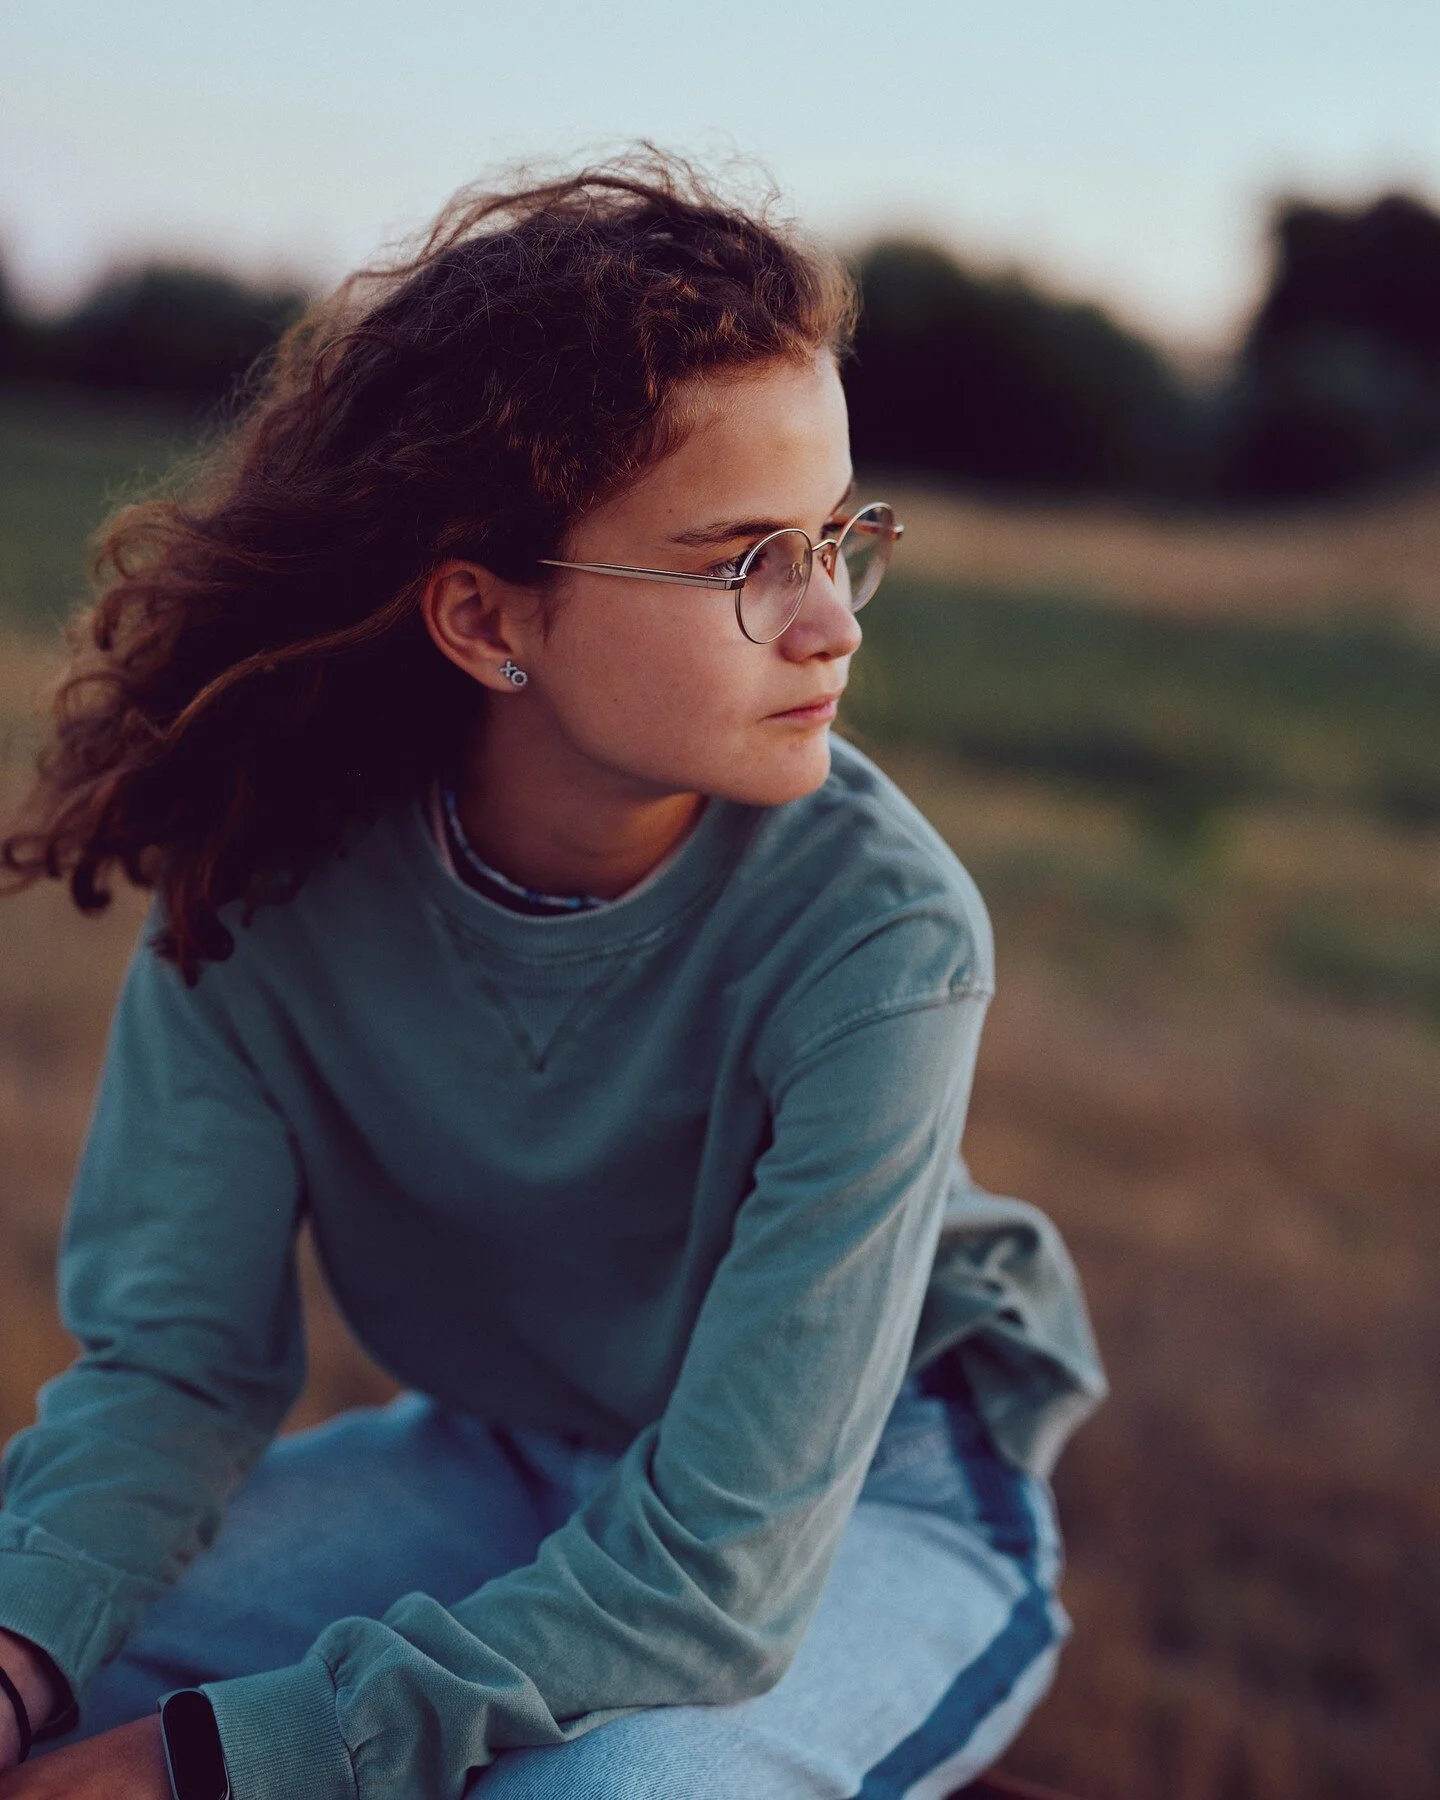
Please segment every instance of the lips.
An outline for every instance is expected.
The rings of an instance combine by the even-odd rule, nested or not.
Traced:
[[[837,706],[843,690],[830,693],[771,715],[776,718],[788,718],[801,719],[825,716],[833,713]]]

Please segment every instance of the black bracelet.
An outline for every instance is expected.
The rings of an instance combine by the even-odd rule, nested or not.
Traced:
[[[232,1800],[232,1791],[215,1713],[209,1697],[200,1689],[178,1689],[164,1696],[159,1703],[163,1747],[173,1800]]]
[[[23,1764],[29,1757],[33,1741],[33,1733],[27,1707],[18,1689],[8,1674],[0,1666],[0,1690],[9,1700],[14,1712],[20,1736],[20,1750],[18,1762]]]

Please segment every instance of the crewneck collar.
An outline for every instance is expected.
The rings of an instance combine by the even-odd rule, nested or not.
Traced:
[[[397,817],[400,855],[427,902],[468,937],[525,960],[565,960],[622,949],[666,930],[716,889],[735,867],[766,809],[712,796],[686,838],[655,870],[625,894],[592,911],[550,917],[526,915],[504,908],[463,883],[446,865],[426,815],[427,797],[421,793],[404,804]]]

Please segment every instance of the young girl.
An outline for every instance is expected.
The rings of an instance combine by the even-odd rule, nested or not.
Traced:
[[[900,523],[852,478],[840,376],[851,295],[830,258],[657,158],[455,203],[411,262],[356,278],[298,328],[190,500],[122,514],[109,545],[112,576],[59,712],[28,825],[4,844],[19,877],[67,874],[81,908],[100,906],[109,869],[156,888],[153,916],[126,978],[62,1247],[62,1311],[83,1349],[6,1452],[0,1530],[0,1798],[40,1800],[331,1800],[728,1799],[945,1795],[997,1757],[1047,1686],[1065,1626],[1046,1473],[1103,1386],[1068,1258],[1042,1215],[974,1188],[957,1153],[993,965],[985,909],[957,860],[884,775],[829,730]],[[305,1373],[293,1245],[304,1219],[356,1336],[405,1386],[399,1400],[272,1443]]]

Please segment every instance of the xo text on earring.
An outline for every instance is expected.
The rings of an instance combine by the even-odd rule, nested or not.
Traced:
[[[499,672],[517,689],[527,684],[529,678],[527,672],[514,663],[513,660],[507,658],[501,667]]]

